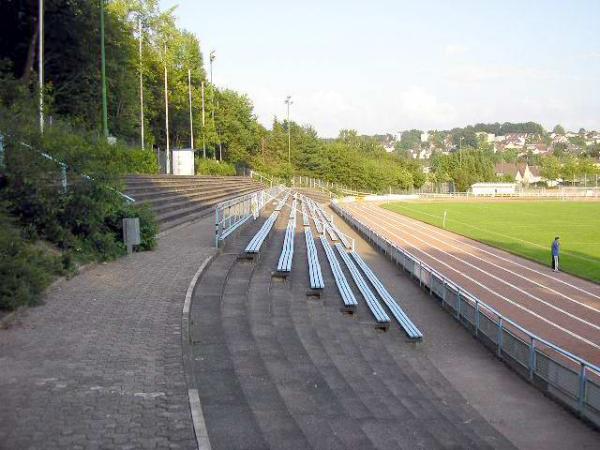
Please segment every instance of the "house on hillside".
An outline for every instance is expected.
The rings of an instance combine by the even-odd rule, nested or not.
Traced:
[[[540,173],[539,167],[535,166],[530,166],[526,163],[498,163],[495,167],[496,176],[501,177],[509,177],[517,183],[521,185],[528,185],[540,182],[544,180]]]

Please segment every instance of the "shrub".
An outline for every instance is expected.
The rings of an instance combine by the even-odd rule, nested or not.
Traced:
[[[223,161],[211,160],[213,159],[196,158],[195,163],[196,173],[199,175],[230,176],[236,175],[236,169],[234,165]]]
[[[71,267],[71,260],[67,257],[50,255],[42,249],[37,247],[32,243],[22,239],[17,229],[10,221],[3,206],[0,210],[0,310],[12,310],[25,305],[30,306],[39,303],[42,292],[56,276],[63,274]]]

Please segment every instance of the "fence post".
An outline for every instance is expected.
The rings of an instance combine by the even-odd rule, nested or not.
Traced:
[[[460,319],[461,306],[460,308],[461,301],[461,293],[460,288],[457,288],[457,298],[456,313],[456,317],[459,321]]]
[[[579,413],[583,413],[584,404],[585,398],[586,373],[586,367],[584,363],[581,363],[580,371],[579,376],[579,388],[578,405],[578,409]]]
[[[478,334],[480,325],[480,311],[479,302],[480,301],[476,300],[475,311],[476,316],[475,319],[475,335],[477,338]]]
[[[503,318],[499,316],[498,329],[498,338],[497,336],[498,346],[497,353],[500,358],[502,356],[503,336]]]
[[[421,288],[422,284],[422,263],[423,262],[419,261],[419,285]]]
[[[215,245],[218,249],[219,245],[219,210],[217,207],[215,210]]]
[[[535,340],[532,336],[531,338],[530,347],[529,369],[529,376],[530,380],[533,380],[535,371],[536,369],[536,359],[535,344]]]

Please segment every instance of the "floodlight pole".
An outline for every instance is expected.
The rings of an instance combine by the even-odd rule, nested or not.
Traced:
[[[285,101],[285,102],[287,106],[287,116],[288,138],[288,164],[291,164],[291,136],[290,115],[290,105],[294,103],[291,100],[291,96],[288,95]]]
[[[201,97],[202,113],[201,117],[202,121],[202,135],[203,155],[204,160],[206,157],[206,152],[205,131],[205,88],[204,81],[202,81],[201,84]]]
[[[166,173],[169,174],[170,164],[170,153],[169,130],[169,116],[168,93],[168,84],[167,61],[167,47],[165,42],[164,47],[164,84],[165,106],[165,118],[166,140]]]
[[[188,69],[188,82],[189,104],[189,110],[190,122],[190,134],[191,148],[194,149],[194,143],[193,122],[192,97],[191,80],[191,69]]]
[[[40,131],[43,135],[44,129],[44,64],[43,60],[44,54],[44,0],[39,0],[39,15],[38,19],[39,25],[39,45],[38,58],[39,70],[38,68],[39,76],[39,121]]]
[[[138,18],[139,34],[139,65],[140,63],[139,71],[140,93],[140,120],[141,142],[141,149],[144,150],[145,148],[145,141],[144,118],[144,107],[143,84],[143,64],[142,55],[143,35],[142,22],[140,18]]]
[[[107,108],[107,96],[106,73],[105,37],[104,16],[104,0],[100,0],[100,8],[101,12],[100,16],[101,40],[101,60],[102,94],[102,108],[103,132],[106,139],[109,135],[108,129]]]

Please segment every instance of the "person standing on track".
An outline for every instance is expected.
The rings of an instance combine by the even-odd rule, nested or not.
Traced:
[[[554,240],[552,244],[551,250],[552,252],[552,267],[555,273],[559,271],[559,260],[560,248],[559,237],[557,236]]]

